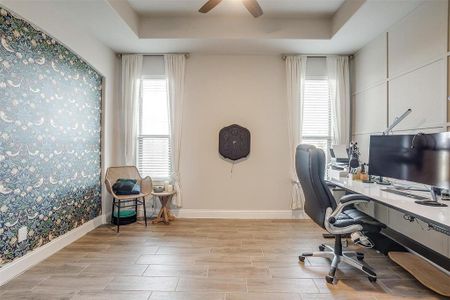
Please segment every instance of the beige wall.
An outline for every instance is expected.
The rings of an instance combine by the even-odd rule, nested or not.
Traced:
[[[368,160],[369,135],[380,133],[398,116],[408,108],[412,108],[412,113],[397,127],[394,133],[439,132],[447,130],[447,97],[450,93],[449,81],[450,73],[447,69],[449,25],[448,18],[448,0],[438,0],[434,1],[426,1],[416,9],[356,53],[353,60],[354,73],[352,98],[353,114],[353,139],[359,143],[364,161]],[[445,255],[450,256],[450,238],[434,231],[426,231],[426,225],[405,221],[400,212],[375,204],[372,208],[367,208],[367,212],[374,215],[392,228]]]
[[[236,56],[214,55],[192,55],[187,61],[181,163],[181,177],[183,189],[183,209],[240,210],[289,210],[290,197],[289,158],[287,131],[287,107],[285,97],[285,82],[284,63],[279,56]],[[247,127],[251,132],[251,152],[247,160],[235,164],[231,175],[232,164],[222,159],[218,152],[218,134],[220,129],[234,123]]]

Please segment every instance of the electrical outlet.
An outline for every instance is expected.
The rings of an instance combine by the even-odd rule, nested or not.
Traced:
[[[24,226],[20,228],[18,232],[18,241],[19,243],[27,239],[28,230],[26,226]]]

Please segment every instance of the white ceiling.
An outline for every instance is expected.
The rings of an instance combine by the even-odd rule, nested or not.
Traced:
[[[353,54],[371,40],[387,30],[390,26],[414,10],[423,0],[260,0],[267,14],[263,17],[256,19],[249,15],[239,2],[237,8],[242,10],[241,14],[231,15],[195,14],[195,10],[202,5],[204,0],[129,0],[133,7],[126,0],[20,0],[21,5],[35,6],[37,11],[44,9],[53,12],[66,20],[61,26],[75,26],[83,29],[85,33],[91,35],[118,53],[169,53],[182,52],[216,54],[281,54],[292,53],[315,54]],[[173,16],[183,11],[189,11],[193,7],[195,15]],[[231,12],[231,4],[224,4],[215,8]],[[14,8],[18,0],[0,0]],[[132,8],[138,5],[146,6],[147,14],[140,8]],[[278,7],[274,9],[274,3],[281,3]],[[293,16],[292,11],[303,16]],[[309,15],[304,15],[309,10]]]
[[[260,0],[258,1],[264,12],[264,17],[297,17],[301,16],[316,17],[329,17],[333,15],[345,0]],[[139,15],[144,16],[199,16],[198,9],[208,0],[128,0],[130,5]],[[218,6],[207,14],[217,16],[219,15],[234,16],[248,15],[247,11],[240,0],[224,0]]]

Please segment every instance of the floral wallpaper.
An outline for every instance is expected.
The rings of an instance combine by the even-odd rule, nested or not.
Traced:
[[[100,154],[102,77],[75,54],[48,35],[0,7],[0,221],[0,266],[13,260],[96,217],[101,214],[101,159]],[[23,236],[27,237],[23,241],[19,241],[19,228]]]

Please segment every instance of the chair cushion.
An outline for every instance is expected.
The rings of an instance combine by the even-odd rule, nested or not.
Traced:
[[[127,200],[138,199],[144,197],[146,197],[150,194],[146,193],[141,193],[137,194],[123,195],[117,195],[116,199],[120,201],[121,200]]]
[[[337,216],[336,221],[333,225],[336,227],[344,227],[356,224],[363,225],[363,231],[370,232],[379,232],[385,225],[377,221],[373,218],[366,214],[355,208],[347,208],[342,213]]]

